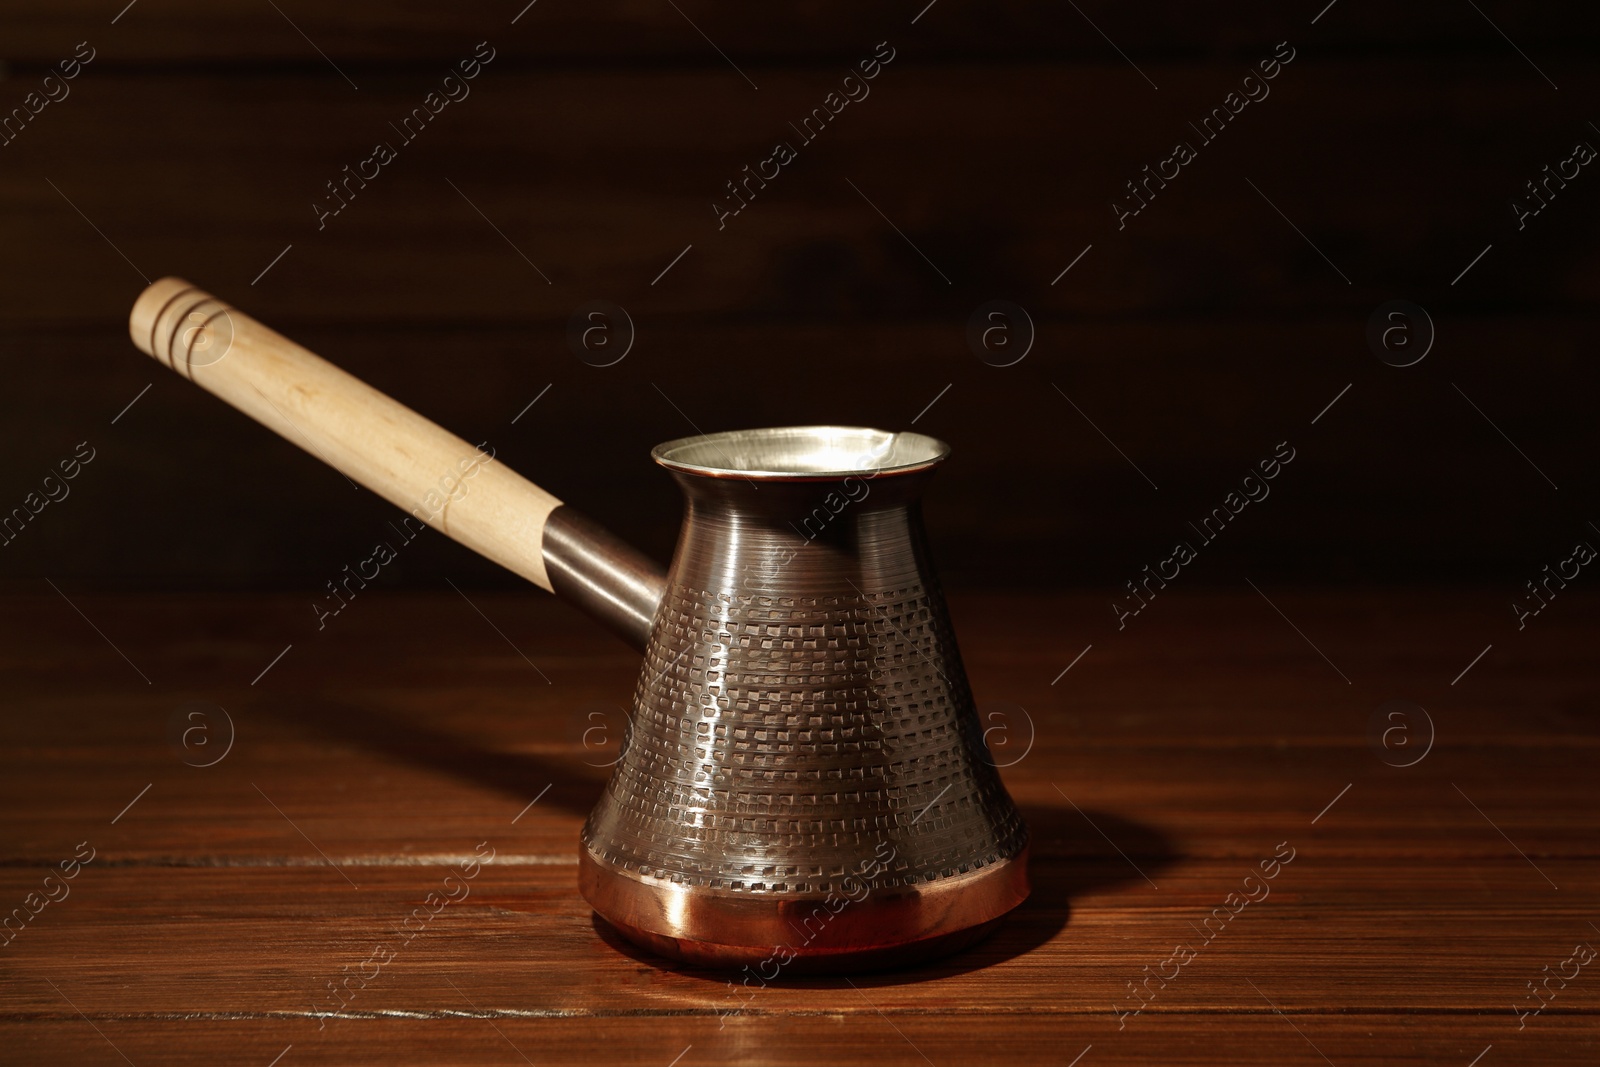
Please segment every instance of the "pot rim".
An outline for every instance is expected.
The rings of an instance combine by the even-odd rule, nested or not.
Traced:
[[[764,481],[818,481],[853,477],[872,478],[932,469],[944,461],[952,451],[948,443],[916,432],[892,432],[869,427],[834,425],[806,425],[733,430],[676,439],[657,445],[650,454],[655,462],[667,469],[697,476]]]

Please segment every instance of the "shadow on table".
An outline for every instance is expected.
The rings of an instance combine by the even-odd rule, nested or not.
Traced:
[[[861,988],[912,983],[973,971],[1025,954],[1052,940],[1068,923],[1073,898],[1106,886],[1152,879],[1176,858],[1169,841],[1153,828],[1107,812],[1055,807],[1021,806],[1031,832],[1030,895],[988,938],[955,955],[903,970],[852,975],[850,981]],[[484,749],[409,718],[401,720],[353,703],[323,700],[288,703],[279,714],[341,741],[382,752],[398,760],[485,784],[516,797],[531,795],[531,787],[543,780],[552,784],[539,804],[583,817],[598,800],[609,771],[577,764],[570,758]],[[638,961],[723,985],[728,974],[685,967],[644,951],[623,940],[610,926],[597,918],[592,921],[599,936],[618,951]],[[844,977],[780,976],[776,982],[795,988],[844,988]]]
[[[1031,832],[1030,897],[1002,921],[996,931],[979,943],[952,956],[900,970],[833,976],[778,976],[773,985],[799,989],[868,988],[916,983],[974,971],[1026,954],[1055,938],[1069,922],[1072,899],[1100,888],[1130,882],[1142,884],[1167,868],[1176,857],[1169,840],[1153,828],[1106,812],[1068,808],[1020,806]],[[591,916],[596,933],[613,948],[639,962],[722,985],[728,981],[729,973],[687,967],[647,952],[626,941],[602,919]]]
[[[512,752],[481,747],[453,733],[437,729],[414,717],[392,715],[349,701],[320,699],[285,702],[273,711],[275,716],[351,746],[381,753],[397,762],[449,775],[505,793],[512,803],[522,804],[549,783],[549,791],[538,799],[540,809],[552,809],[584,817],[598,801],[611,769],[586,765],[577,755]]]

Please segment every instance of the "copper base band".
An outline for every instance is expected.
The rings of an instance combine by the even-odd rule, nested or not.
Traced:
[[[1000,918],[1028,897],[1027,851],[979,870],[907,888],[862,892],[859,896],[803,897],[686,888],[670,881],[640,877],[595,859],[585,847],[579,856],[579,888],[596,913],[628,940],[651,952],[698,966],[732,970],[745,966],[784,973],[836,973],[904,966],[964,949],[989,933]]]

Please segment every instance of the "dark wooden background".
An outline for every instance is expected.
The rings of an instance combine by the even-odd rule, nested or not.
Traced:
[[[0,509],[15,507],[57,460],[88,439],[99,458],[1,557],[0,581],[34,591],[43,576],[94,588],[313,588],[367,551],[393,510],[141,356],[126,341],[124,317],[145,279],[181,273],[470,438],[491,438],[509,463],[664,558],[679,515],[675,491],[646,456],[653,443],[703,430],[804,421],[856,422],[933,432],[957,447],[928,507],[948,583],[1115,586],[1160,555],[1281,440],[1300,458],[1195,566],[1192,582],[1236,584],[1244,573],[1301,581],[1525,580],[1593,531],[1597,309],[1596,176],[1587,169],[1519,233],[1510,205],[1522,185],[1596,131],[1600,22],[1591,5],[1337,3],[1140,5],[940,2],[879,4],[590,3],[500,2],[312,5],[141,0],[118,18],[118,0],[7,4],[0,108],[12,108],[85,39],[97,58],[0,156]],[[1297,57],[1196,161],[1120,233],[1109,202],[1284,39]],[[885,39],[898,56],[750,207],[718,232],[711,200]],[[321,233],[312,201],[484,39],[498,57]],[[1375,359],[1363,336],[1372,309],[1395,298],[1426,306],[1439,337],[1425,361],[1400,370]],[[966,346],[967,316],[995,297],[1027,307],[1039,333],[1031,354],[1012,368],[986,366]],[[592,298],[627,307],[638,342],[618,366],[591,368],[566,347],[567,318]],[[389,568],[391,584],[514,584],[510,577],[436,537]]]

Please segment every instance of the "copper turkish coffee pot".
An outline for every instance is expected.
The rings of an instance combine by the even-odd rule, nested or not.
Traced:
[[[579,888],[594,910],[628,940],[664,956],[715,967],[774,966],[794,971],[845,971],[904,964],[959,950],[982,936],[1027,896],[1027,829],[990,759],[922,529],[919,498],[949,447],[924,435],[828,425],[732,431],[667,442],[651,454],[678,481],[688,503],[674,560],[666,571],[485,453],[180,278],[151,284],[133,307],[129,332],[138,348],[445,534],[591,613],[646,654],[621,755],[580,839]]]

